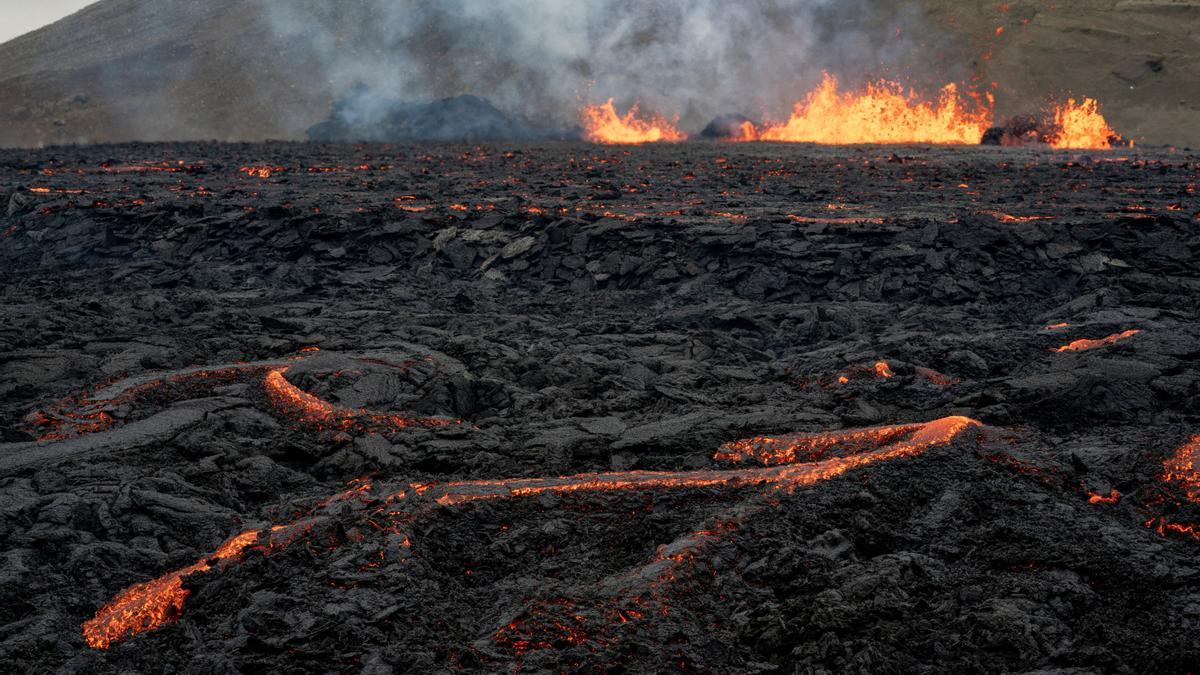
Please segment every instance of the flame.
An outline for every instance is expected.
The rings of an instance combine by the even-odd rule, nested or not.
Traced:
[[[678,142],[686,140],[687,136],[676,128],[675,124],[658,115],[652,115],[648,121],[637,118],[637,105],[634,105],[625,116],[619,116],[614,107],[612,98],[605,103],[586,105],[581,113],[585,139],[593,143],[612,144],[638,144],[656,142]]]
[[[836,77],[826,73],[820,85],[795,105],[789,121],[757,129],[743,125],[741,137],[733,140],[754,140],[832,144],[900,143],[978,144],[992,120],[991,101],[980,101],[972,108],[963,105],[954,84],[944,86],[936,102],[923,102],[912,92],[905,93],[903,86],[895,82],[879,81],[858,92],[841,91]]]
[[[1079,339],[1054,349],[1056,353],[1071,351],[1083,351],[1113,344],[1117,342],[1128,338],[1141,332],[1139,329],[1130,329],[1098,339]]]
[[[673,472],[638,471],[585,474],[563,477],[451,482],[422,489],[437,493],[436,502],[446,507],[475,501],[536,496],[547,493],[562,494],[578,492],[642,489],[663,489],[758,486],[790,490],[833,478],[851,470],[881,461],[919,455],[930,447],[947,444],[969,427],[981,424],[967,417],[951,416],[923,424],[892,426],[846,432],[834,432],[841,440],[816,442],[833,445],[857,439],[866,447],[876,446],[877,450],[806,464],[795,464],[746,469]],[[896,435],[911,433],[907,440],[896,442]]]
[[[1077,103],[1075,99],[1068,99],[1067,103],[1056,107],[1054,112],[1057,135],[1051,139],[1051,147],[1063,149],[1107,149],[1112,147],[1112,139],[1120,139],[1119,135],[1110,127],[1099,110],[1099,103],[1093,98],[1086,98]]]
[[[133,585],[122,591],[82,626],[83,635],[90,648],[106,649],[113,643],[133,635],[152,630],[178,619],[189,592],[182,587],[182,579],[190,574],[211,570],[211,560],[219,561],[239,558],[243,550],[253,543],[259,535],[258,530],[250,530],[231,537],[218,547],[211,557],[147,582]]]

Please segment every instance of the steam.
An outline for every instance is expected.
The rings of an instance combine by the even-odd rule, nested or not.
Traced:
[[[484,97],[509,114],[561,125],[575,123],[580,104],[614,98],[621,109],[637,101],[644,109],[680,115],[682,125],[696,130],[719,113],[741,112],[756,117],[785,117],[795,99],[819,82],[823,70],[838,73],[849,81],[889,74],[916,51],[908,36],[915,33],[919,18],[896,13],[895,3],[876,3],[869,0],[539,0],[440,0],[436,2],[360,0],[332,3],[317,0],[273,1],[267,7],[268,26],[282,44],[307,44],[319,71],[305,76],[329,86],[334,99],[346,99],[336,113],[358,124],[380,116],[385,98],[417,102],[469,93]]]

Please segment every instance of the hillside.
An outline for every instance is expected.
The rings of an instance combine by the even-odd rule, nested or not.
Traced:
[[[280,5],[269,0],[210,0],[204,3],[146,0],[103,0],[78,13],[0,46],[0,146],[21,146],[54,143],[142,140],[303,138],[304,129],[326,117],[334,100],[357,81],[370,80],[390,70],[423,69],[416,87],[410,77],[403,91],[417,99],[470,93],[495,99],[500,108],[513,101],[552,109],[535,111],[562,119],[570,116],[570,95],[544,92],[542,86],[554,77],[528,78],[524,63],[489,58],[498,42],[510,42],[499,28],[489,33],[487,25],[453,33],[441,25],[422,25],[380,32],[406,10],[380,9],[368,0],[350,2],[345,16],[330,18],[328,8],[308,0]],[[862,48],[862,62],[904,64],[896,68],[919,83],[975,77],[996,83],[999,116],[1039,109],[1047,96],[1084,95],[1098,97],[1115,128],[1142,142],[1200,146],[1200,0],[1059,0],[1052,8],[1033,2],[985,3],[971,10],[948,0],[869,3],[871,12],[847,13],[825,29],[835,37],[845,29],[865,36],[882,35],[903,23],[906,42],[894,50]],[[720,103],[678,93],[682,123],[696,131],[715,113],[725,112]],[[660,92],[639,84],[645,98],[670,101],[681,88],[665,79]],[[577,59],[565,63],[575,75],[585,80],[596,65]],[[412,60],[396,65],[385,52],[398,44]],[[841,58],[858,43],[838,41]],[[462,68],[481,63],[481,74],[465,74]],[[653,30],[637,32],[636,39],[655,40]],[[810,52],[816,58],[824,52],[818,42]]]

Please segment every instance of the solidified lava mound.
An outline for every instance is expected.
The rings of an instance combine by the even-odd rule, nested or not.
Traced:
[[[0,663],[14,672],[502,671],[899,672],[1185,672],[1200,663],[1200,471],[1200,272],[1200,156],[1147,150],[1077,154],[1030,148],[820,147],[706,144],[625,148],[562,144],[335,146],[172,144],[0,151],[0,270],[4,299],[0,328]]]

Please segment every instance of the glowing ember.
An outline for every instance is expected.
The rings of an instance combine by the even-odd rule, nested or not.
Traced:
[[[891,378],[895,375],[891,370],[889,364],[885,361],[879,361],[874,364],[874,371],[877,377],[884,378]]]
[[[280,166],[244,166],[239,168],[239,172],[251,177],[265,179],[269,178],[273,175],[286,171],[286,167]]]
[[[190,574],[209,570],[212,566],[208,558],[148,582],[133,585],[122,591],[82,626],[84,639],[92,648],[107,649],[112,643],[140,633],[155,629],[178,618],[189,592],[182,587],[182,579]],[[225,541],[210,558],[218,561],[238,558],[244,549],[257,539],[259,532],[254,530],[241,533]]]
[[[1141,332],[1139,329],[1131,329],[1116,333],[1100,339],[1080,339],[1061,346],[1052,350],[1058,353],[1070,351],[1083,351],[1114,344],[1119,341],[1124,340]]]
[[[1058,106],[1054,111],[1057,134],[1051,141],[1052,147],[1063,149],[1106,149],[1112,147],[1112,142],[1121,138],[1108,124],[1099,111],[1099,104],[1095,99],[1085,98],[1079,103],[1070,98],[1066,104]]]
[[[1044,331],[1055,331],[1063,329],[1070,327],[1070,323],[1064,322],[1057,323],[1048,325],[1043,328]]]
[[[977,101],[974,106],[964,106],[954,84],[943,87],[936,103],[920,101],[914,92],[905,93],[903,86],[898,83],[883,81],[869,85],[860,92],[841,91],[835,76],[826,74],[818,87],[795,105],[789,121],[757,129],[744,125],[741,137],[734,140],[753,140],[834,144],[887,143],[977,144],[992,123],[991,101]]]
[[[1185,489],[1188,500],[1200,503],[1200,471],[1196,467],[1197,461],[1200,457],[1200,435],[1196,435],[1165,460],[1162,478],[1165,481],[1176,483]]]
[[[612,144],[637,144],[657,142],[678,142],[686,140],[687,136],[676,128],[675,124],[655,114],[648,121],[638,118],[636,104],[623,116],[619,115],[614,108],[613,100],[609,99],[606,103],[587,105],[581,113],[585,139],[593,143]]]
[[[1117,490],[1112,489],[1108,495],[1104,495],[1097,493],[1093,493],[1089,492],[1089,503],[1094,504],[1114,504],[1118,502],[1121,495]]]

